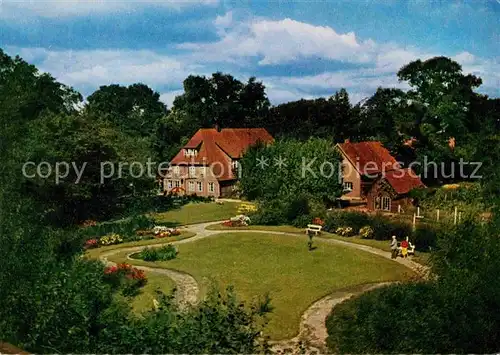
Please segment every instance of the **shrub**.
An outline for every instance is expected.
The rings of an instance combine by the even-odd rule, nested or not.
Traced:
[[[97,248],[99,245],[98,240],[95,238],[94,238],[86,241],[84,247],[86,249],[90,249]]]
[[[338,305],[328,317],[326,323],[328,333],[327,346],[332,353],[491,353],[498,352],[500,321],[498,310],[500,306],[500,240],[498,236],[499,224],[477,224],[469,219],[461,224],[440,230],[437,240],[437,245],[431,260],[432,270],[436,277],[428,280],[391,286],[367,293]]]
[[[350,237],[354,235],[354,231],[352,227],[340,227],[336,229],[335,233],[341,236],[346,237]]]
[[[139,289],[145,285],[147,281],[144,271],[133,267],[129,264],[124,263],[113,266],[108,267],[104,269],[105,278],[110,284],[120,289],[124,296],[132,296],[136,295],[139,291]]]
[[[267,225],[279,225],[286,224],[288,221],[286,216],[284,212],[284,207],[281,201],[276,199],[276,200],[267,201],[262,203],[259,207],[257,212],[252,215],[252,220],[254,224]]]
[[[388,218],[381,214],[377,214],[371,218],[370,225],[373,229],[374,233],[373,238],[377,240],[389,240],[394,234],[399,240],[403,239],[412,234],[412,227],[408,224],[404,222],[399,221],[395,221]]]
[[[371,217],[367,214],[362,212],[342,211],[338,211],[340,212],[335,212],[329,215],[325,222],[325,229],[328,231],[334,232],[340,227],[349,226],[358,231],[363,227],[367,225],[371,225]]]
[[[437,245],[438,232],[437,228],[431,226],[427,224],[419,224],[413,234],[412,238],[414,242],[416,249],[420,251],[429,251],[429,249],[433,248]]]
[[[139,258],[145,261],[151,261],[149,262],[158,261],[166,261],[170,260],[175,259],[178,253],[177,249],[173,245],[169,244],[160,248],[150,248],[146,247],[138,254]]]
[[[395,221],[391,220],[384,216],[379,214],[374,216],[361,212],[343,212],[341,211],[332,213],[325,222],[324,230],[342,235],[337,230],[341,228],[351,227],[355,233],[366,227],[370,227],[373,232],[365,238],[371,238],[379,240],[389,240],[394,235],[401,239],[412,234],[411,226],[403,222]]]
[[[302,215],[300,216],[299,216],[292,221],[292,225],[299,228],[303,228],[307,226],[309,224],[311,224],[311,216],[309,215]]]
[[[359,236],[364,239],[372,239],[374,234],[372,227],[368,226],[363,226],[359,231]]]
[[[100,238],[99,240],[99,244],[106,246],[107,245],[111,245],[118,244],[123,242],[123,238],[119,235],[115,233],[111,233],[113,234],[110,234]]]

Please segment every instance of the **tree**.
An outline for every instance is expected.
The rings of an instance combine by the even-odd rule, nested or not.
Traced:
[[[58,82],[48,73],[41,74],[35,66],[29,64],[19,57],[11,58],[0,49],[0,124],[3,128],[0,132],[0,151],[7,151],[15,140],[22,135],[27,123],[37,119],[47,111],[69,114],[75,112],[83,97],[71,88]]]
[[[353,138],[358,136],[359,124],[359,116],[356,109],[354,109],[350,103],[348,94],[345,89],[342,89],[327,99],[321,98],[310,100],[300,100],[279,105],[271,109],[269,116],[264,125],[274,136],[293,138],[302,140],[306,140],[311,136],[320,138],[331,139],[336,142],[340,142],[347,138]]]
[[[45,206],[45,214],[53,223],[70,225],[88,218],[96,218],[100,219],[112,216],[120,211],[118,202],[134,190],[137,196],[150,193],[155,179],[146,175],[146,170],[139,176],[140,172],[132,169],[131,162],[137,162],[145,166],[149,155],[148,139],[142,138],[134,138],[118,130],[111,125],[88,113],[78,115],[48,114],[28,126],[25,135],[23,149],[24,161],[34,163],[27,168],[29,177],[22,178],[24,190],[30,193],[35,200],[43,202]],[[47,178],[40,177],[33,167],[43,162],[50,165],[53,173]],[[58,165],[60,180],[56,179],[55,170]]]
[[[193,127],[213,127],[217,125],[221,127],[259,127],[267,113],[270,104],[265,93],[265,86],[253,77],[249,79],[247,83],[243,83],[228,74],[217,72],[209,78],[202,76],[190,76],[184,80],[184,93],[175,98],[173,106],[175,110],[184,112],[191,122]]]
[[[308,196],[315,200],[322,202],[331,202],[341,195],[341,185],[338,179],[339,155],[334,149],[330,140],[312,139],[303,142],[295,140],[280,140],[269,146],[258,145],[249,149],[242,159],[241,163],[242,167],[241,189],[244,195],[250,199],[271,200],[278,198],[290,199],[302,196]]]
[[[101,87],[88,97],[87,110],[103,119],[107,120],[123,132],[133,136],[146,137],[151,137],[156,131],[160,119],[167,114],[167,108],[160,100],[160,95],[144,84],[138,83],[127,87],[114,84]]]
[[[475,97],[474,88],[480,86],[482,81],[473,75],[464,75],[459,64],[446,57],[437,57],[424,61],[414,61],[404,66],[398,73],[399,80],[408,82],[411,88],[405,98],[411,102],[410,106],[418,111],[418,117],[414,121],[417,125],[419,131],[414,131],[420,150],[424,153],[440,160],[449,160],[451,156],[449,145],[449,140],[452,136],[460,145],[467,133],[467,116],[470,111],[471,102]]]

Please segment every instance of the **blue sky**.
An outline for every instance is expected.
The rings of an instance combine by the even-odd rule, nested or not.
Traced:
[[[88,95],[101,85],[143,82],[159,92],[163,101],[170,105],[174,97],[182,92],[182,81],[190,74],[209,75],[216,71],[228,72],[243,81],[254,75],[266,85],[269,98],[273,104],[304,98],[329,96],[342,87],[347,89],[353,103],[369,96],[380,86],[406,88],[406,84],[398,82],[396,73],[401,66],[417,58],[425,59],[438,55],[447,55],[462,64],[464,72],[473,73],[483,78],[482,92],[494,97],[500,97],[500,0],[445,1],[431,0],[398,1],[394,0],[376,1],[351,0],[327,1],[245,1],[201,0],[182,1],[174,0],[85,0],[44,1],[0,0],[0,46],[11,55],[18,54],[44,71],[49,72],[61,81]]]

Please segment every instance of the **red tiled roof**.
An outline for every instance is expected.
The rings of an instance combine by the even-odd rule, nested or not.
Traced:
[[[260,141],[264,143],[269,143],[273,142],[273,137],[263,128],[236,128],[234,129],[223,129],[219,131],[215,129],[200,129],[195,134],[171,161],[172,165],[192,164],[211,165],[215,175],[219,176],[219,180],[223,180],[234,179],[231,167],[231,160],[241,158],[246,149]],[[188,157],[184,155],[184,149],[189,148],[191,149],[200,147],[197,156],[193,157]]]
[[[399,170],[394,170],[386,172],[384,176],[385,179],[392,187],[398,194],[405,194],[415,188],[424,187],[425,186],[419,177],[410,169],[401,169]]]
[[[393,169],[397,163],[395,159],[383,145],[378,141],[368,141],[364,142],[352,143],[350,142],[340,143],[339,146],[344,153],[355,166],[361,175],[369,175],[381,173],[383,170],[387,171]]]

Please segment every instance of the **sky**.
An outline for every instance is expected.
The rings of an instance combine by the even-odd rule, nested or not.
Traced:
[[[445,55],[461,63],[464,73],[472,73],[484,79],[479,91],[492,97],[500,97],[500,0],[410,0],[339,0],[255,1],[193,0],[62,0],[0,0],[0,47],[10,55],[17,55],[87,96],[102,85],[144,83],[160,93],[162,101],[170,107],[175,97],[183,92],[182,82],[189,74],[209,76],[217,71],[231,74],[243,82],[254,76],[265,84],[268,97],[274,105],[303,98],[329,97],[342,87],[347,89],[353,104],[372,95],[379,86],[408,89],[406,82],[398,82],[396,72],[409,61]]]

